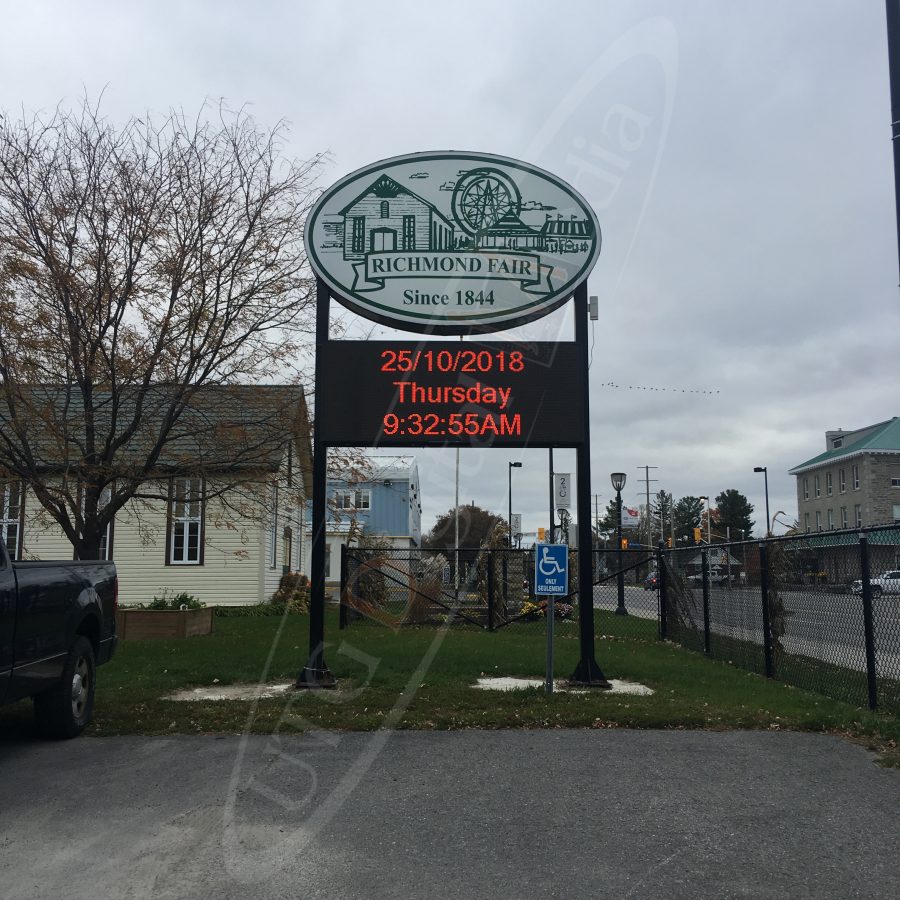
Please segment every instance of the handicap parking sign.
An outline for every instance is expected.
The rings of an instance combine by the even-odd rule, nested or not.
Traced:
[[[564,544],[537,544],[535,550],[535,596],[566,596],[568,592],[568,546]]]

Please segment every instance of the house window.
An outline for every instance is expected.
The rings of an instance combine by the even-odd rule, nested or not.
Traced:
[[[820,488],[820,478],[818,474],[814,475],[814,492],[816,498],[820,497],[821,493]]]
[[[900,504],[894,504],[892,507],[893,521],[895,524],[900,523]]]
[[[840,507],[841,523],[841,529],[848,529],[848,520],[847,507]]]
[[[840,449],[843,445],[843,438],[835,438],[833,441],[833,449]]]
[[[817,510],[815,514],[816,522],[816,531],[818,532],[822,530],[821,523],[821,511]]]
[[[891,480],[891,486],[894,487],[900,487],[900,477],[892,477]]]
[[[203,483],[201,478],[177,478],[172,481],[170,492],[170,524],[169,543],[170,549],[168,563],[172,565],[201,565],[203,561],[202,557],[203,507]]]
[[[828,472],[826,475],[826,496],[832,496],[833,491],[832,484],[832,473]]]
[[[809,497],[809,480],[805,477],[803,480],[803,499],[808,501]]]
[[[839,469],[839,487],[840,493],[845,493],[846,489],[846,476],[845,469]]]
[[[351,249],[353,253],[363,253],[365,245],[365,217],[359,216],[351,218],[352,224],[352,228]]]
[[[288,526],[284,528],[282,545],[283,549],[282,568],[285,573],[290,571],[292,566],[293,544],[293,535],[291,527]]]
[[[0,530],[10,558],[17,561],[21,555],[23,503],[23,492],[21,483],[17,481],[11,482],[0,482]]]
[[[271,489],[271,504],[270,537],[271,549],[270,568],[277,568],[278,551],[277,546],[277,537],[279,497],[279,488],[277,482],[272,484]]]
[[[380,204],[380,217],[384,219],[389,218],[389,202],[386,200],[382,200]]]
[[[367,490],[344,490],[336,492],[336,505],[338,509],[347,510],[367,510],[371,508],[371,491]]]
[[[854,465],[852,468],[853,490],[859,490],[860,486],[859,475],[859,469],[858,465]]]
[[[833,510],[828,508],[827,513],[827,526],[828,530],[834,530],[834,523]]]
[[[861,505],[856,503],[855,508],[855,527],[862,527],[862,518]]]
[[[808,533],[810,530],[810,516],[808,512],[804,514],[805,531]]]
[[[402,221],[402,250],[416,250],[415,231],[415,216],[411,215],[404,215]]]

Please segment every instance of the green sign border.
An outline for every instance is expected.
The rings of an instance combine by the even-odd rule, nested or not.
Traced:
[[[566,302],[579,284],[586,280],[600,253],[602,240],[599,222],[593,210],[581,194],[566,182],[543,169],[525,162],[498,155],[460,151],[430,151],[403,155],[380,160],[348,174],[324,192],[308,215],[304,235],[308,259],[314,271],[331,289],[334,297],[342,304],[363,317],[394,328],[416,332],[453,335],[502,331],[538,319],[556,310]],[[336,193],[355,181],[381,169],[406,163],[426,162],[434,160],[465,160],[503,166],[535,175],[553,184],[577,202],[594,225],[593,248],[583,265],[561,290],[518,307],[502,319],[491,313],[469,314],[464,318],[409,312],[398,318],[398,310],[358,296],[337,282],[317,254],[311,237],[324,207]]]

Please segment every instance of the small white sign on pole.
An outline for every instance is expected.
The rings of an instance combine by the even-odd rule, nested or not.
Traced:
[[[567,473],[554,473],[554,492],[556,509],[567,509],[571,507],[571,496],[572,490],[571,479],[571,475]]]
[[[511,516],[510,529],[511,527],[511,536],[514,538],[522,533],[522,518],[521,514],[512,513]]]

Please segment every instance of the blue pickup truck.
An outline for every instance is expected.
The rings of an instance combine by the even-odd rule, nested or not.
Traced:
[[[93,708],[96,667],[111,659],[116,645],[115,614],[117,599],[117,578],[115,564],[106,561],[12,562],[0,538],[0,705],[33,696],[36,723],[40,732],[48,737],[71,738],[81,733],[90,720]]]

